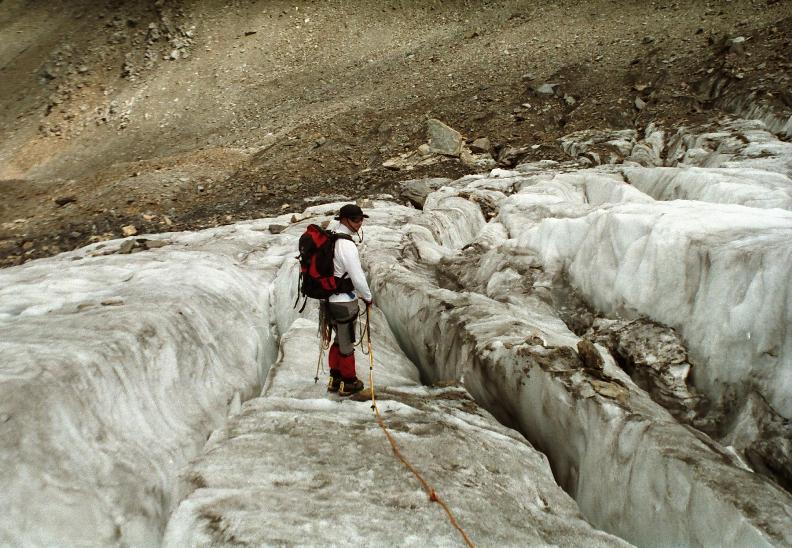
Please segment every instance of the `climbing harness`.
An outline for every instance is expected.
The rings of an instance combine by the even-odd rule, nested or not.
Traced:
[[[447,505],[430,485],[404,456],[401,452],[395,439],[386,426],[376,403],[374,381],[373,376],[374,362],[370,331],[370,311],[371,305],[367,304],[366,308],[365,335],[367,350],[366,354],[369,356],[370,367],[369,372],[369,379],[372,403],[371,407],[374,412],[378,424],[382,429],[391,445],[393,451],[396,456],[410,471],[418,480],[427,494],[430,501],[438,503],[446,513],[451,523],[461,534],[467,546],[471,547],[475,546],[462,528]],[[361,344],[365,333],[361,332]]]
[[[333,333],[332,324],[327,307],[329,301],[321,300],[319,308],[319,326],[318,330],[320,351],[314,381],[318,383],[320,371],[325,374],[323,359],[324,352],[329,349]],[[368,328],[368,322],[364,326],[361,321],[359,312],[353,319],[343,323],[351,323],[357,320],[359,337],[356,337],[357,341],[352,345],[356,347],[361,346],[361,350],[364,355],[368,352],[362,347],[363,337]]]

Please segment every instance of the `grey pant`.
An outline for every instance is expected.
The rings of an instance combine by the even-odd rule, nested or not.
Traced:
[[[355,324],[359,311],[358,302],[356,300],[349,302],[328,302],[328,312],[331,319],[333,328],[336,334],[334,343],[338,345],[341,354],[347,356],[354,353],[355,333]]]

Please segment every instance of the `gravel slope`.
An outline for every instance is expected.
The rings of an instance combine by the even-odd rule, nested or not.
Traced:
[[[352,198],[394,189],[394,182],[419,176],[456,176],[475,170],[452,160],[405,173],[384,169],[381,162],[424,143],[426,116],[440,118],[469,138],[488,136],[496,150],[529,145],[529,160],[564,156],[555,139],[571,131],[595,127],[644,127],[650,120],[669,125],[706,121],[722,113],[712,88],[740,97],[752,91],[780,113],[789,113],[790,45],[792,2],[643,3],[594,1],[398,2],[113,2],[98,6],[89,1],[2,1],[0,8],[0,265],[10,265],[122,234],[122,227],[132,225],[141,233],[211,226],[276,211],[302,210],[304,197],[337,193]],[[559,83],[559,96],[539,97],[532,89],[544,83]],[[729,38],[747,38],[734,47]]]

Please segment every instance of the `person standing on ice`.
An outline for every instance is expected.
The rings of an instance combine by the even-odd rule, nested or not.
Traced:
[[[355,321],[358,317],[359,309],[357,299],[361,298],[369,307],[373,304],[372,295],[361,265],[357,245],[350,239],[338,238],[335,244],[333,261],[334,275],[340,278],[347,277],[351,280],[354,287],[354,291],[332,294],[323,305],[327,307],[324,315],[330,323],[335,334],[335,339],[329,350],[329,359],[330,377],[328,385],[328,392],[336,392],[343,397],[362,391],[364,387],[363,382],[357,378],[355,364]],[[350,236],[359,235],[364,219],[368,217],[359,206],[352,204],[345,204],[334,219],[340,222],[336,232]]]

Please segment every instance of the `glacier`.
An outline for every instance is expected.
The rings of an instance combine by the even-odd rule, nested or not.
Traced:
[[[586,162],[537,162],[426,186],[422,211],[386,196],[361,203],[370,215],[360,251],[377,304],[372,316],[374,375],[382,415],[415,467],[424,472],[477,544],[568,545],[792,545],[792,496],[780,486],[789,467],[792,369],[792,225],[789,144],[773,138],[758,122],[729,121],[716,131],[668,133],[651,127],[640,140],[635,133],[569,136],[564,147]],[[306,543],[459,544],[462,538],[392,454],[367,402],[330,397],[313,379],[319,354],[315,307],[301,315],[293,308],[297,283],[296,241],[309,222],[328,223],[341,203],[311,206],[303,212],[199,231],[145,236],[163,246],[132,254],[116,239],[0,271],[0,482],[3,488],[0,544],[154,544],[177,545]],[[606,343],[616,337],[638,357],[629,364]],[[645,383],[653,375],[662,376],[664,390],[650,390]],[[367,357],[358,350],[358,374],[366,379]]]
[[[426,543],[436,546],[456,546],[462,542],[459,534],[392,454],[366,400],[329,401],[323,385],[305,381],[314,375],[317,322],[298,318],[282,339],[280,358],[273,366],[261,397],[248,401],[220,432],[214,433],[201,458],[191,464],[188,479],[194,489],[172,517],[163,542],[165,546],[208,546],[226,542],[250,545],[301,544],[309,545],[334,544],[407,546]],[[545,457],[514,432],[504,427],[474,403],[462,387],[430,388],[421,386],[416,369],[392,339],[383,315],[375,313],[372,323],[378,405],[399,444],[453,510],[469,536],[494,544],[524,543],[605,546],[627,546],[623,541],[590,527],[573,501],[555,482]]]

